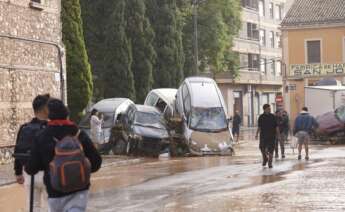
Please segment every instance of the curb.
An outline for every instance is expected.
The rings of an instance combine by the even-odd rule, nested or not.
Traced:
[[[112,166],[120,166],[131,165],[139,163],[143,161],[143,159],[139,158],[135,159],[131,159],[118,161],[107,163],[101,166],[101,168],[104,168]]]

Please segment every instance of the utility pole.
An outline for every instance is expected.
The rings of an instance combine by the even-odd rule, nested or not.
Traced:
[[[198,68],[198,34],[198,6],[199,0],[192,0],[193,8],[193,13],[194,31],[194,56],[195,74],[197,74],[199,73]]]

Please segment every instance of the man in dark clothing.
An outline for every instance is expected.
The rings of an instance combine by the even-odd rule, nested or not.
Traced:
[[[286,118],[285,120],[281,111],[276,111],[276,119],[279,130],[279,136],[277,136],[275,146],[275,158],[279,158],[279,152],[278,154],[279,147],[280,145],[281,153],[282,158],[285,158],[285,150],[284,137],[283,139],[284,133],[286,122]]]
[[[239,111],[236,111],[234,116],[233,119],[233,123],[232,130],[233,136],[236,136],[236,142],[240,141],[239,140],[240,130],[240,125],[242,121],[241,117],[239,113]]]
[[[47,105],[50,98],[49,93],[44,95],[38,95],[33,101],[32,105],[34,112],[34,118],[30,122],[23,124],[20,128],[18,132],[14,153],[17,154],[29,153],[33,142],[34,142],[35,136],[46,127],[48,118],[48,110]],[[42,211],[46,210],[45,205],[41,200],[46,198],[46,192],[44,191],[43,178],[43,172],[40,172],[35,175],[34,195],[33,210],[36,211]],[[26,162],[25,160],[16,158],[14,163],[14,167],[17,184],[25,184],[26,197],[27,201],[26,205],[29,207],[29,199],[30,193],[31,177],[25,172],[23,172],[23,168]]]
[[[274,149],[275,145],[275,141],[277,137],[277,134],[279,137],[279,129],[277,124],[276,117],[271,113],[271,109],[269,104],[265,104],[263,107],[264,113],[259,117],[258,122],[258,128],[256,134],[256,138],[257,140],[260,133],[260,143],[259,147],[261,151],[263,159],[263,166],[267,166],[266,165],[268,161],[268,164],[269,168],[273,168],[272,163]]]
[[[83,150],[91,165],[91,171],[96,172],[101,166],[102,160],[99,154],[95,148],[91,140],[86,133],[82,131],[78,135],[79,129],[74,123],[67,119],[69,113],[68,110],[60,100],[54,99],[49,101],[48,105],[49,113],[49,118],[50,120],[47,127],[39,136],[35,141],[32,147],[31,153],[31,157],[25,168],[28,174],[36,174],[39,170],[44,170],[44,182],[48,195],[48,203],[50,212],[71,211],[81,212],[86,210],[88,191],[90,184],[79,190],[68,193],[63,193],[53,189],[50,179],[50,163],[53,159],[55,155],[54,149],[56,144],[56,140],[60,140],[67,136],[78,136],[80,142],[83,148]]]

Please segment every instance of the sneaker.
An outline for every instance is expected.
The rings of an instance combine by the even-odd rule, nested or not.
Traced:
[[[270,169],[273,168],[272,164],[270,162],[268,166]]]
[[[301,155],[299,155],[298,158],[298,160],[301,160]]]
[[[263,161],[262,166],[266,166],[266,165],[268,161],[267,159]]]
[[[285,155],[282,155],[283,160],[285,157]]]
[[[309,160],[309,156],[307,156],[306,155],[305,160]]]
[[[277,153],[275,156],[276,159],[280,157],[279,156]]]

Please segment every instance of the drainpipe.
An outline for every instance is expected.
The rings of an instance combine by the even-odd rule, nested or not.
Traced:
[[[37,43],[49,45],[56,47],[56,48],[58,51],[58,57],[60,68],[60,91],[61,99],[64,103],[65,101],[65,82],[64,77],[63,62],[62,58],[64,53],[64,50],[62,46],[61,46],[57,43],[49,41],[40,40],[28,38],[21,37],[9,35],[6,35],[0,34],[0,38],[5,38],[10,39],[23,41]]]

